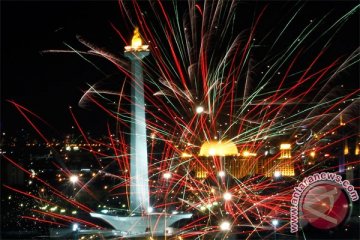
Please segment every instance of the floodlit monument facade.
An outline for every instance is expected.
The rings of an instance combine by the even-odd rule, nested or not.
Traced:
[[[142,59],[149,55],[150,52],[147,45],[143,45],[137,28],[136,27],[132,41],[132,45],[125,48],[125,56],[131,60],[131,72],[133,76],[133,79],[131,91],[131,115],[132,119],[131,124],[130,147],[130,193],[130,212],[141,213],[148,212],[149,206],[148,166],[147,148],[146,131],[145,107],[144,96],[144,83],[143,76]]]
[[[132,118],[131,125],[130,148],[130,201],[129,216],[121,216],[98,213],[90,213],[92,217],[100,218],[109,223],[117,231],[120,236],[125,237],[164,236],[169,236],[177,233],[177,229],[172,227],[173,224],[182,219],[191,218],[191,213],[180,214],[152,213],[152,208],[150,207],[149,194],[148,159],[146,129],[145,107],[144,94],[144,81],[143,76],[142,59],[150,54],[149,45],[143,45],[138,28],[135,28],[131,46],[125,46],[125,56],[131,60],[131,73],[133,77],[131,92],[131,97],[132,103],[131,110]]]

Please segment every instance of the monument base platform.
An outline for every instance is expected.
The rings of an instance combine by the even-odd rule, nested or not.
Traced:
[[[93,217],[98,218],[103,220],[110,224],[115,230],[119,232],[122,237],[133,237],[156,236],[171,236],[179,233],[179,230],[176,225],[177,222],[183,219],[190,219],[193,215],[190,213],[171,214],[157,213],[150,213],[146,215],[138,216],[116,216],[98,213],[89,213]]]

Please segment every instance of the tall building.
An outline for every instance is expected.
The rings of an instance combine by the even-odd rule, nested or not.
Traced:
[[[339,169],[338,169],[340,174],[344,174],[345,173],[345,169],[346,161],[345,162],[346,155],[350,154],[349,153],[349,150],[347,142],[347,140],[345,140],[343,147],[343,151],[341,155],[340,153],[339,160]],[[339,132],[340,136],[343,136],[345,132],[345,127],[346,123],[343,120],[343,116],[344,115],[340,114],[339,125]]]
[[[237,178],[242,178],[246,176],[250,176],[256,174],[258,174],[258,161],[257,154],[248,150],[244,150],[240,155],[240,157],[236,159],[231,167],[231,174]]]
[[[295,175],[294,164],[291,154],[291,144],[287,143],[284,143],[280,145],[280,157],[276,159],[268,159],[263,165],[263,171],[265,175],[265,176],[269,177],[278,176],[293,176]]]

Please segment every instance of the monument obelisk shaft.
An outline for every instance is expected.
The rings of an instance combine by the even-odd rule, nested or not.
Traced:
[[[146,126],[144,95],[144,83],[143,76],[142,59],[149,55],[148,45],[143,45],[137,27],[134,33],[131,46],[125,46],[125,56],[131,60],[132,87],[131,90],[131,125],[130,148],[130,210],[133,214],[126,216],[111,215],[93,212],[89,214],[93,217],[99,218],[107,222],[117,231],[119,231],[121,236],[132,237],[142,237],[143,239],[147,236],[167,236],[176,234],[176,232],[169,232],[169,227],[182,219],[191,219],[192,213],[177,213],[172,214],[164,213],[160,214],[149,211],[149,189],[148,166]]]
[[[130,212],[147,213],[149,208],[148,161],[146,127],[145,109],[144,92],[144,86],[142,62],[143,58],[149,55],[148,45],[142,45],[142,44],[139,32],[138,33],[137,27],[134,32],[134,36],[132,40],[132,46],[127,46],[125,52],[125,56],[131,60],[131,72],[132,76],[131,93],[131,117],[130,150]]]

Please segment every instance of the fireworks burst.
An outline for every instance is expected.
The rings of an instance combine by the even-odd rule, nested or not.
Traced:
[[[279,25],[269,26],[268,19],[270,11],[279,4],[258,5],[251,16],[241,14],[248,5],[237,1],[183,2],[152,2],[120,1],[119,6],[127,25],[120,30],[113,26],[125,46],[128,34],[135,26],[139,26],[142,37],[150,47],[151,57],[144,60],[149,170],[152,209],[159,212],[191,212],[195,215],[189,222],[180,226],[179,238],[211,239],[239,234],[249,239],[271,237],[275,220],[277,231],[288,233],[290,201],[294,184],[309,173],[324,170],[337,171],[337,160],[335,151],[344,141],[356,138],[359,120],[359,89],[349,89],[338,83],[343,74],[359,63],[359,49],[332,58],[332,41],[338,33],[359,10],[357,5],[333,21],[330,12],[315,19],[298,19],[305,6],[285,7],[289,11],[283,16],[277,16]],[[73,190],[59,189],[5,155],[3,157],[22,170],[46,189],[47,196],[40,192],[36,195],[8,186],[4,187],[32,198],[47,207],[43,209],[32,209],[33,215],[23,218],[56,225],[78,222],[89,227],[101,228],[91,221],[65,214],[58,214],[55,209],[76,209],[85,213],[93,211],[95,206],[111,212],[122,207],[115,205],[102,204],[108,197],[124,204],[122,211],[126,213],[130,180],[129,171],[129,127],[132,120],[130,107],[133,103],[126,92],[133,83],[129,65],[125,60],[98,48],[84,39],[78,38],[89,49],[88,53],[70,49],[87,60],[88,54],[104,57],[114,64],[124,76],[119,88],[109,90],[99,83],[89,88],[79,102],[80,106],[86,106],[90,103],[98,107],[109,117],[107,137],[101,140],[94,140],[87,135],[71,108],[70,113],[82,138],[82,143],[67,143],[69,150],[89,151],[97,162],[100,171],[74,175],[66,168],[64,154],[59,152],[31,119],[38,116],[13,101],[15,106],[59,158],[58,163],[53,163],[60,173],[56,181],[70,179]],[[102,181],[111,183],[98,189]],[[92,202],[88,204],[86,198],[91,198]]]

